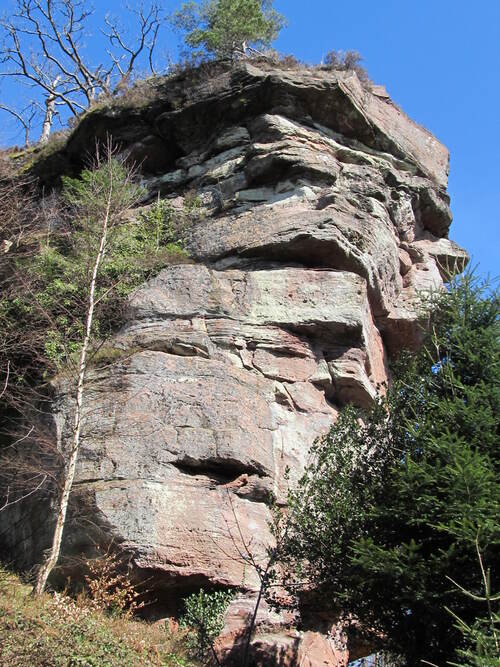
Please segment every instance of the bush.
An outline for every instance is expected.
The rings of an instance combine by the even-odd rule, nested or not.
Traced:
[[[145,606],[144,597],[147,591],[141,590],[132,582],[126,565],[117,553],[112,552],[112,544],[106,552],[93,559],[85,559],[87,573],[84,578],[89,602],[92,608],[119,614],[130,617]]]
[[[181,619],[181,626],[189,631],[188,638],[188,643],[194,656],[200,659],[205,659],[211,652],[218,665],[219,664],[214,645],[224,626],[224,617],[228,607],[235,594],[231,591],[221,591],[207,592],[201,589],[198,593],[193,593],[184,600],[185,611]]]
[[[357,51],[336,51],[332,50],[325,55],[324,62],[324,67],[329,70],[338,71],[354,71],[362,83],[369,83],[370,81],[367,70],[361,65],[363,58]]]
[[[460,663],[449,663],[457,667],[497,667],[500,663],[499,636],[500,638],[500,614],[494,613],[491,617],[487,617],[476,619],[472,624],[468,624],[457,618],[457,628],[464,638],[464,646],[457,651],[457,656],[460,660]]]

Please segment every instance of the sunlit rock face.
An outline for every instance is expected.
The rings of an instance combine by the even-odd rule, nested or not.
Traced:
[[[302,473],[314,437],[326,432],[343,404],[370,405],[379,384],[387,380],[389,358],[404,346],[418,344],[418,303],[421,290],[437,289],[467,263],[466,253],[447,238],[451,217],[447,192],[448,151],[427,131],[410,120],[379,88],[363,88],[354,73],[263,69],[247,64],[192,78],[182,77],[160,83],[155,100],[139,108],[96,110],[79,125],[60,159],[73,169],[96,138],[111,132],[129,158],[140,163],[151,200],[159,194],[180,208],[194,190],[205,213],[189,231],[188,248],[194,263],[167,267],[131,295],[123,326],[111,344],[124,352],[119,362],[90,372],[81,452],[73,505],[74,518],[66,533],[66,553],[79,553],[89,548],[89,535],[111,537],[129,553],[136,571],[153,581],[159,603],[172,612],[181,596],[203,585],[230,586],[240,591],[229,611],[221,645],[227,664],[238,664],[238,647],[259,580],[240,557],[244,542],[259,559],[270,541],[268,501],[272,493],[282,500],[288,486]],[[344,665],[348,655],[343,642],[323,619],[302,631],[293,617],[279,616],[262,605],[254,645],[255,665]],[[71,389],[62,382],[55,387],[53,419],[62,448],[71,430]],[[24,558],[29,561],[44,543],[38,526],[22,526]]]

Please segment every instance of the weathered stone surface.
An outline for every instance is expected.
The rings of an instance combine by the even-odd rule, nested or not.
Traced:
[[[469,260],[468,253],[454,242],[446,238],[440,238],[432,237],[428,239],[423,239],[416,241],[411,244],[411,249],[419,252],[421,257],[430,256],[435,260],[443,280],[448,280],[453,276],[462,272],[465,268]]]
[[[130,554],[137,572],[153,579],[160,605],[173,614],[179,598],[202,585],[229,586],[239,591],[229,610],[219,649],[227,665],[241,665],[241,640],[254,604],[258,582],[254,571],[244,566],[238,551],[248,546],[256,558],[263,558],[270,539],[268,499],[273,492],[280,501],[303,470],[313,438],[327,430],[343,404],[370,405],[379,384],[388,380],[387,358],[403,346],[419,344],[418,312],[422,293],[437,288],[467,264],[467,254],[447,238],[451,217],[447,192],[448,152],[432,135],[406,117],[381,88],[366,89],[353,73],[306,69],[287,70],[249,64],[213,65],[213,74],[182,76],[157,84],[157,100],[139,109],[96,109],[83,119],[56,163],[77,171],[87,150],[110,131],[129,157],[140,162],[150,202],[159,193],[180,210],[187,193],[197,192],[205,214],[190,231],[187,246],[196,264],[167,267],[130,296],[123,327],[109,344],[122,359],[90,372],[72,521],[66,533],[65,553],[81,553],[100,535],[112,539]],[[251,650],[257,665],[345,666],[349,654],[324,618],[300,632],[296,617],[275,614],[263,604]],[[27,564],[43,546],[40,511],[29,525],[13,516],[8,543]],[[54,383],[53,427],[61,448],[67,447],[72,420],[72,387],[65,381]],[[45,178],[53,178],[56,162],[52,162]],[[101,531],[88,533],[90,523]]]
[[[279,665],[283,667],[294,667],[301,665],[316,667],[327,665],[334,667],[346,667],[349,657],[346,645],[346,638],[343,632],[326,624],[322,632],[307,631],[299,631],[293,627],[297,620],[295,615],[288,612],[277,613],[270,610],[264,601],[256,619],[257,632],[250,645],[251,664],[260,667]],[[254,598],[237,598],[231,604],[226,615],[226,625],[218,643],[218,652],[222,662],[227,667],[241,667],[242,647],[246,639],[246,627],[254,609],[255,602]]]
[[[398,250],[394,230],[388,216],[362,215],[350,206],[333,205],[320,211],[307,208],[300,203],[293,201],[286,204],[277,216],[275,207],[263,206],[235,217],[227,217],[217,220],[211,229],[206,231],[200,227],[194,230],[191,247],[198,257],[212,259],[232,257],[265,257],[356,272],[367,280],[378,313],[386,312],[402,287]]]

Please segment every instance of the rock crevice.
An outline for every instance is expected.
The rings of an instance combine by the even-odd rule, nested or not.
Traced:
[[[160,194],[181,210],[194,189],[203,215],[188,234],[187,246],[194,263],[167,267],[131,295],[123,326],[111,344],[127,354],[109,368],[90,372],[74,509],[76,517],[80,495],[87,487],[93,519],[132,554],[135,567],[158,580],[158,589],[178,598],[196,585],[229,586],[244,592],[232,603],[223,640],[230,655],[259,581],[255,572],[247,572],[234,548],[244,538],[259,558],[270,541],[268,497],[284,500],[287,485],[300,477],[314,438],[327,431],[342,405],[350,403],[366,408],[373,400],[378,385],[388,380],[388,359],[403,346],[418,344],[418,306],[420,292],[437,288],[466,265],[468,254],[447,238],[451,217],[447,193],[448,152],[432,135],[409,119],[379,88],[363,89],[355,74],[303,69],[288,71],[243,64],[219,67],[203,81],[181,77],[159,84],[156,101],[135,109],[99,109],[86,115],[58,160],[73,170],[96,139],[111,131],[129,159],[141,163],[150,201]],[[333,648],[322,619],[304,634],[292,628],[296,619],[277,616],[263,606],[254,648],[261,665],[271,664],[277,650],[293,664],[298,655],[307,655],[311,666],[344,664],[347,652]],[[56,382],[53,421],[63,448],[69,439],[72,405],[71,386]],[[66,551],[83,551],[89,545],[77,518],[68,528]],[[29,562],[44,544],[35,525],[22,528],[27,544],[22,556]],[[19,539],[17,527],[12,527],[12,545]]]

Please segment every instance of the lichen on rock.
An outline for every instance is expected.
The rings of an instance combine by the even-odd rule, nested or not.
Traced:
[[[388,360],[401,346],[418,344],[418,306],[421,290],[440,289],[447,278],[464,269],[468,255],[447,238],[451,217],[447,193],[448,151],[428,132],[413,122],[376,87],[372,92],[360,85],[355,73],[306,70],[284,71],[240,63],[199,81],[181,76],[158,87],[158,98],[141,108],[98,109],[85,117],[68,142],[59,162],[76,170],[83,155],[97,139],[110,131],[129,159],[140,163],[150,200],[159,195],[181,203],[194,191],[204,212],[188,235],[187,246],[196,263],[166,268],[130,296],[124,323],[111,345],[131,353],[107,368],[93,370],[89,378],[82,448],[73,503],[74,519],[67,529],[66,552],[85,551],[87,536],[77,518],[78,498],[86,491],[86,508],[94,525],[131,553],[136,572],[152,579],[167,612],[174,612],[177,599],[197,586],[228,586],[241,591],[231,605],[222,642],[228,651],[240,635],[257,586],[255,574],[244,568],[234,547],[240,531],[257,555],[264,552],[270,538],[268,501],[272,493],[280,500],[303,469],[313,440],[327,429],[343,404],[368,405],[378,385],[388,380]],[[302,655],[310,666],[343,664],[347,651],[335,647],[323,619],[304,634],[293,628],[293,618],[281,617],[262,606],[254,646],[260,664],[271,664],[277,650],[291,666]],[[69,386],[63,380],[54,385],[53,425],[63,447],[68,436],[72,404]],[[37,525],[22,527],[24,561],[34,561],[45,541]],[[14,525],[9,535],[13,544],[20,541]],[[288,467],[291,482],[283,478]]]

